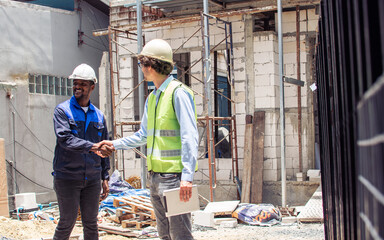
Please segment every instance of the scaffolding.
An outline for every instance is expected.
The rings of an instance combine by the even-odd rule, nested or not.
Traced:
[[[210,200],[214,202],[215,196],[214,190],[217,186],[216,175],[216,158],[217,152],[215,148],[229,138],[230,152],[230,156],[232,160],[232,180],[237,185],[238,197],[241,197],[238,163],[235,102],[230,96],[234,96],[235,86],[233,66],[234,65],[233,56],[232,31],[232,23],[205,13],[201,13],[201,27],[182,43],[178,48],[174,49],[174,56],[189,41],[201,31],[202,43],[202,53],[201,58],[191,63],[187,69],[177,65],[177,71],[183,73],[177,76],[178,81],[186,74],[198,84],[202,85],[205,91],[202,93],[190,86],[192,90],[195,94],[195,98],[201,97],[203,101],[203,112],[197,112],[199,132],[202,130],[199,137],[199,153],[198,160],[205,159],[208,155],[209,169],[209,176],[208,176],[200,170],[205,176],[209,177],[210,192]],[[141,84],[145,85],[145,89],[149,88],[145,81],[138,82],[127,95],[121,97],[120,86],[119,50],[124,50],[130,52],[133,58],[137,53],[133,52],[119,42],[123,39],[137,41],[139,36],[133,31],[119,29],[109,26],[108,30],[109,40],[110,64],[111,94],[111,101],[113,129],[113,139],[124,137],[126,132],[132,132],[137,131],[141,121],[122,121],[118,114],[122,102],[133,94],[138,94],[138,89]],[[217,81],[217,51],[222,51],[222,55],[225,59],[227,86],[229,87],[227,96],[219,91]],[[228,106],[228,116],[220,116],[217,109],[214,111],[208,111],[215,103],[210,96],[212,92],[215,97],[219,96],[227,102]],[[211,48],[209,43],[210,35],[210,27],[220,29],[223,33],[224,38]],[[124,152],[114,155],[115,160],[112,165],[116,169],[122,172],[124,178],[125,177]],[[192,73],[191,69],[200,62],[202,63],[202,79]],[[215,74],[213,84],[210,78],[211,69],[209,64],[213,55],[215,64],[214,69]],[[218,129],[221,127],[227,128],[228,133],[218,140]],[[137,149],[133,149],[140,158],[145,159],[145,153]],[[144,99],[148,96],[139,96],[139,97]],[[132,15],[136,16],[129,11],[125,11]],[[144,33],[142,37],[144,42]],[[145,175],[140,177],[145,178]]]

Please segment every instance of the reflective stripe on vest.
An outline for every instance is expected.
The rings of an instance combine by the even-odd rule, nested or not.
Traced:
[[[155,157],[171,157],[180,156],[181,154],[181,149],[173,150],[160,150],[151,148],[151,149],[148,150],[148,155],[151,155]]]
[[[180,130],[156,130],[155,136],[163,137],[170,136],[180,136]],[[155,129],[151,129],[147,131],[147,136],[152,136],[153,134],[153,130]]]
[[[156,107],[156,96],[152,92],[148,99],[148,111],[147,134],[147,146],[148,150],[147,159],[147,166],[149,171],[169,173],[181,172],[183,168],[181,160],[181,153],[182,155],[181,145],[180,128],[173,105],[173,94],[176,88],[182,87],[193,96],[193,92],[180,82],[172,79],[164,92],[158,92],[160,96]]]

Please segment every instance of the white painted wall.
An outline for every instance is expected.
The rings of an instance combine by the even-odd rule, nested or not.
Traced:
[[[92,37],[92,31],[107,27],[109,22],[108,16],[102,13],[85,2],[80,3],[82,8],[81,27],[86,36],[82,37],[87,45],[78,46],[77,42],[80,23],[80,18],[78,13],[41,6],[5,0],[0,0],[0,120],[0,137],[5,139],[6,160],[15,161],[17,170],[25,176],[17,175],[16,182],[18,192],[37,192],[37,203],[45,203],[56,200],[52,185],[53,179],[51,175],[52,169],[53,153],[56,140],[53,129],[53,111],[56,105],[70,97],[40,94],[30,94],[28,88],[28,73],[68,77],[77,65],[84,62],[92,66],[98,72],[103,50],[108,51],[107,39],[103,36],[103,41],[99,38]],[[13,96],[11,99],[6,97],[7,87],[4,86],[3,82],[16,83],[16,87],[10,90]],[[96,88],[90,101],[98,105],[98,90]],[[14,180],[9,176],[8,181],[10,196],[12,193]],[[15,129],[16,153],[14,159],[13,152],[13,129]],[[13,127],[12,121],[13,111],[15,115],[15,124]]]

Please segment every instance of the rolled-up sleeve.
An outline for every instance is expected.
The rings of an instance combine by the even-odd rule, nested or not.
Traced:
[[[187,91],[182,88],[177,88],[174,93],[174,103],[175,111],[180,127],[180,131],[182,150],[182,159],[183,168],[182,173],[181,180],[186,181],[193,181],[194,173],[197,161],[198,147],[198,135],[197,124],[195,116],[195,106],[193,98]]]

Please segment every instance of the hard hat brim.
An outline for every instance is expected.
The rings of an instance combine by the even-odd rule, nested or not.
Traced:
[[[159,58],[159,57],[144,53],[142,53],[135,55],[137,58],[140,57],[147,57],[159,60],[165,62],[169,63],[173,65],[176,64],[172,61],[170,61],[163,58]]]

